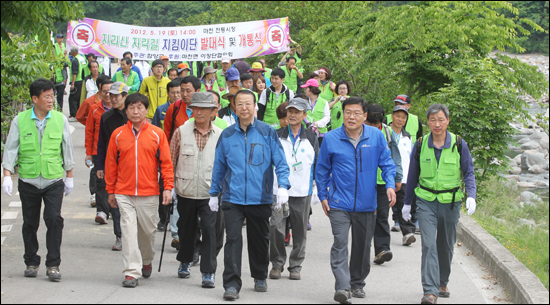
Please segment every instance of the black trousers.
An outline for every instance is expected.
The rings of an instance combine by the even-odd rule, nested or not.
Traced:
[[[180,242],[180,249],[176,257],[178,261],[186,263],[192,262],[195,249],[196,234],[198,225],[198,217],[199,215],[202,229],[201,260],[200,269],[202,273],[215,273],[217,267],[216,254],[216,233],[215,228],[216,216],[216,212],[211,211],[209,205],[209,199],[199,200],[185,198],[177,196],[178,203],[177,208],[180,216],[178,222],[178,234]]]
[[[388,220],[389,210],[389,203],[387,196],[386,187],[385,183],[384,185],[378,184],[377,187],[377,200],[376,221],[374,233],[374,241],[375,255],[377,255],[384,250],[389,251],[390,249],[390,243],[391,239],[390,234],[390,228]]]
[[[76,114],[80,106],[80,99],[81,95],[82,81],[78,81],[80,82],[75,82],[74,89],[75,87],[75,91],[70,93],[69,98],[69,108],[70,116],[74,118],[76,117]]]
[[[271,204],[251,205],[239,205],[224,201],[222,204],[222,209],[224,213],[226,233],[226,240],[224,252],[224,262],[223,285],[226,290],[230,287],[233,287],[240,291],[242,284],[241,274],[243,241],[242,240],[242,228],[244,219],[246,219],[246,225],[248,245],[248,250],[250,269],[252,278],[262,280],[267,279],[269,260],[269,219],[272,213]]]
[[[54,86],[57,93],[57,100],[59,107],[59,111],[62,112],[63,106],[63,102],[65,87],[65,83],[63,83],[59,85]]]
[[[413,220],[405,221],[402,216],[402,209],[404,205],[405,195],[406,184],[402,184],[402,186],[400,190],[396,193],[397,198],[396,203],[393,208],[395,208],[395,216],[398,222],[401,229],[401,231],[403,235],[404,236],[410,233],[414,233],[415,231],[415,224]],[[412,213],[412,208],[411,210],[411,215]]]
[[[108,200],[108,194],[105,188],[106,187],[105,180],[97,177],[97,170],[95,166],[90,171],[90,193],[95,194],[96,202],[96,212],[104,212],[107,216],[107,220],[109,217],[109,213],[111,213],[113,224],[113,230],[116,237],[121,237],[120,214],[119,208],[113,208],[109,205]],[[96,157],[94,154],[92,157],[92,161],[95,165],[96,161]]]
[[[32,185],[24,182],[19,178],[18,185],[18,189],[22,203],[23,224],[22,229],[25,250],[24,261],[27,266],[39,266],[42,258],[37,254],[39,247],[37,236],[37,231],[39,227],[42,202],[44,200],[44,212],[43,217],[47,228],[46,239],[47,254],[46,263],[47,267],[59,266],[61,261],[60,256],[60,248],[62,240],[62,232],[64,225],[64,220],[61,216],[61,209],[64,191],[64,184],[63,180],[56,181],[51,185],[43,189],[39,189]]]

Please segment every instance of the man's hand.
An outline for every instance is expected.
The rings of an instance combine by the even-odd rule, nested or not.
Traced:
[[[163,200],[162,205],[168,205],[171,201],[171,190],[164,190],[163,195]]]
[[[115,209],[118,208],[117,202],[114,194],[109,194],[108,197],[108,202],[111,207]]]
[[[396,194],[394,189],[392,188],[388,188],[387,191],[388,201],[390,201],[390,205],[388,206],[393,207],[395,205],[396,201]]]
[[[70,90],[73,91],[75,86],[74,83],[71,83],[71,85]]]
[[[92,160],[92,156],[91,155],[87,155],[85,158],[85,165],[89,168],[88,164],[87,163],[89,159],[91,161]]]
[[[328,211],[330,211],[330,206],[329,208],[328,200],[326,199],[322,201],[321,200],[322,206],[326,216],[328,217]]]
[[[98,170],[96,173],[98,178],[100,179],[104,179],[104,171],[102,170]]]
[[[12,196],[13,182],[11,176],[6,176],[5,175],[4,180],[2,187],[4,193],[9,196]]]
[[[402,217],[406,222],[410,221],[411,217],[411,213],[410,215],[411,209],[411,205],[407,205],[405,204],[402,209]]]
[[[396,189],[395,187],[395,192],[399,192],[402,186],[402,182],[397,183],[397,182],[395,183]]]

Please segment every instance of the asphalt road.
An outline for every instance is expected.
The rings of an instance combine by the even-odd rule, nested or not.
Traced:
[[[60,271],[63,279],[58,283],[50,282],[45,275],[45,263],[46,252],[45,241],[46,229],[42,220],[38,233],[42,264],[37,278],[24,278],[23,243],[21,232],[22,218],[15,179],[13,196],[1,195],[2,231],[1,262],[1,303],[8,303],[221,303],[224,290],[222,284],[223,262],[223,250],[219,255],[215,289],[202,289],[199,267],[192,267],[190,279],[181,279],[177,277],[176,251],[168,245],[171,239],[169,233],[161,272],[157,273],[163,234],[159,231],[156,236],[155,249],[157,253],[153,262],[153,273],[150,279],[140,279],[140,285],[134,289],[124,288],[121,284],[123,278],[121,253],[110,250],[115,240],[110,219],[108,225],[99,225],[94,222],[95,210],[89,204],[88,178],[89,172],[84,163],[84,126],[77,122],[73,122],[74,130],[73,137],[76,160],[74,176],[75,190],[64,199],[62,213],[64,224]],[[311,220],[313,229],[308,232],[308,243],[300,281],[290,281],[286,270],[279,280],[268,280],[268,293],[253,292],[253,280],[250,276],[246,246],[246,235],[244,229],[243,284],[238,303],[333,303],[334,281],[329,261],[332,238],[329,220],[324,214],[320,205],[314,205]],[[417,234],[417,242],[408,247],[401,245],[401,233],[392,232],[391,248],[394,255],[393,260],[382,265],[373,265],[366,281],[366,299],[353,299],[353,303],[418,303],[423,295],[420,274],[421,251],[420,246],[421,237]],[[438,299],[439,304],[464,303],[506,303],[506,295],[502,288],[480,263],[465,247],[456,245],[449,287],[452,295],[449,299]],[[66,102],[63,110],[67,116],[68,107]]]

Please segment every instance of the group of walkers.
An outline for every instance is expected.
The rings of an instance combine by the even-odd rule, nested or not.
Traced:
[[[448,284],[460,206],[464,196],[460,183],[466,184],[468,215],[475,211],[476,186],[472,158],[464,140],[448,131],[449,111],[445,105],[435,104],[428,108],[426,115],[430,132],[424,136],[419,118],[410,113],[411,99],[405,95],[396,96],[392,113],[386,115],[383,108],[352,95],[348,81],[332,82],[330,70],[325,66],[313,71],[305,82],[301,61],[301,48],[283,55],[280,68],[267,69],[263,59],[250,65],[241,60],[222,59],[220,71],[211,63],[179,63],[177,69],[171,67],[167,57],[151,62],[151,75],[144,78],[134,70],[130,51],[123,54],[121,69],[110,78],[100,73],[101,68],[93,58],[88,59],[90,74],[83,77],[80,96],[85,97],[71,116],[86,126],[84,163],[90,168],[90,190],[95,202],[97,224],[107,224],[110,214],[116,239],[112,249],[123,253],[123,287],[136,287],[141,277],[150,278],[153,268],[155,232],[171,229],[173,247],[177,249],[178,278],[190,278],[192,266],[200,261],[201,283],[203,288],[214,288],[218,253],[224,248],[223,299],[238,300],[241,289],[242,229],[246,225],[249,263],[255,291],[267,292],[267,278],[280,279],[287,265],[290,280],[301,280],[312,202],[320,202],[331,224],[334,242],[330,251],[330,263],[335,279],[334,301],[351,304],[352,298],[365,298],[365,280],[370,271],[371,243],[374,239],[374,263],[381,264],[391,261],[389,211],[393,207],[395,226],[403,233],[402,244],[408,246],[415,242],[416,220],[422,237],[422,303],[433,304],[440,297],[449,297]],[[45,206],[44,218],[47,228],[47,275],[51,281],[60,281],[60,250],[63,220],[60,214],[62,198],[72,192],[74,159],[68,119],[53,109],[56,90],[59,98],[59,84],[39,78],[29,86],[33,108],[22,112],[13,120],[5,147],[3,192],[11,197],[13,183],[11,177],[18,165],[20,196],[22,200],[25,277],[36,277],[40,262],[36,236],[42,199]],[[83,72],[84,58],[73,48],[71,95]],[[292,248],[287,262],[285,243],[289,241],[289,225],[292,231]]]

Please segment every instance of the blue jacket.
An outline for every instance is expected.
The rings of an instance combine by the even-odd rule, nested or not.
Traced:
[[[283,148],[274,129],[264,122],[254,119],[253,123],[247,127],[246,133],[240,128],[238,118],[236,123],[228,127],[221,134],[217,144],[210,191],[210,196],[216,196],[223,192],[222,200],[235,204],[246,205],[273,204],[273,165],[277,176],[279,187],[290,189],[290,184],[288,178],[290,173]]]
[[[371,212],[377,209],[377,170],[380,166],[383,179],[386,183],[386,188],[395,188],[396,167],[391,157],[391,153],[383,134],[376,128],[364,124],[362,138],[355,149],[342,126],[327,133],[322,143],[317,164],[315,177],[318,190],[318,196],[321,201],[327,199],[331,209],[337,209],[350,212]]]

